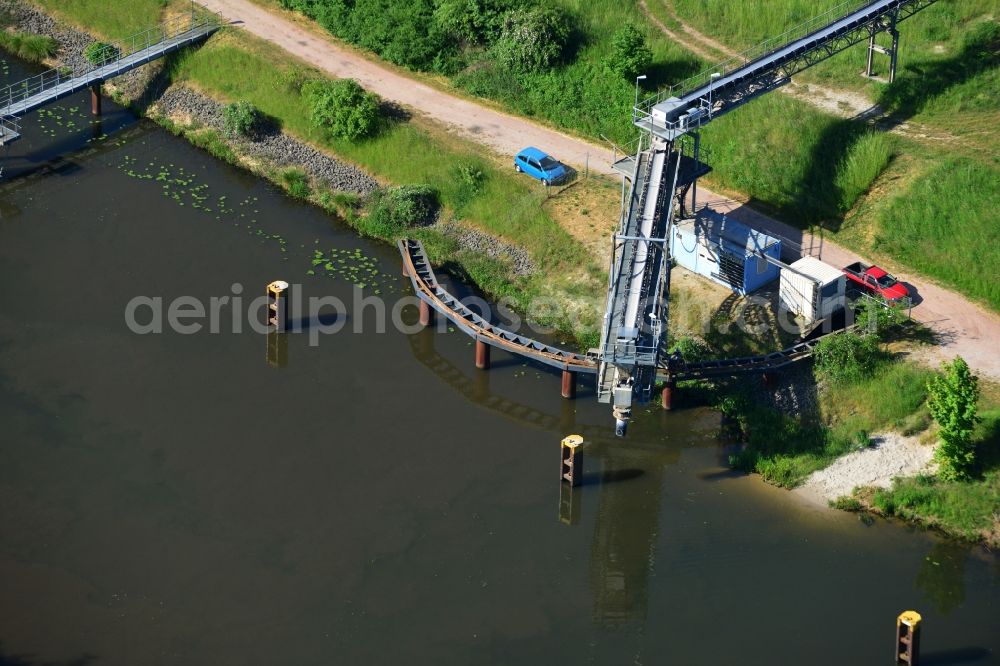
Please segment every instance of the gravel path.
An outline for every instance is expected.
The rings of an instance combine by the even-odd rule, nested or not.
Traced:
[[[825,503],[843,496],[850,496],[855,487],[864,486],[890,487],[893,478],[903,476],[913,476],[924,471],[930,471],[934,447],[919,443],[916,437],[907,437],[894,433],[883,433],[872,437],[873,444],[869,448],[840,457],[829,466],[810,475],[803,485],[793,491],[810,500]]]

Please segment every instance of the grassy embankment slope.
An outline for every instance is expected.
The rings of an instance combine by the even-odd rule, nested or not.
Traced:
[[[521,309],[578,336],[587,345],[596,335],[597,310],[592,299],[602,291],[604,278],[590,254],[554,220],[550,211],[559,205],[530,180],[516,175],[503,162],[484,154],[478,146],[445,133],[444,129],[417,118],[389,121],[377,136],[357,142],[336,140],[311,124],[307,106],[299,92],[304,81],[323,76],[269,44],[228,27],[200,48],[188,50],[169,62],[169,76],[223,101],[248,100],[279,123],[286,132],[361,167],[382,180],[393,184],[426,183],[437,189],[447,213],[527,249],[539,270],[530,278],[515,278],[508,263],[457,248],[453,240],[431,229],[418,230],[411,234],[424,240],[434,260],[466,272],[470,278],[494,296],[510,296]],[[88,30],[109,37],[129,34],[136,25],[153,25],[166,9],[160,0],[143,0],[129,4],[128,19],[97,10],[98,2],[61,3],[54,0],[39,1],[46,10]],[[186,132],[189,138],[223,158],[239,161],[214,131],[204,128]],[[543,294],[571,304],[563,314],[531,313],[529,303]],[[474,166],[485,175],[479,191],[469,192],[456,176],[459,165]],[[323,206],[344,208],[345,198],[314,190],[309,197]],[[603,194],[607,184],[592,179],[574,186],[586,200],[590,188]],[[364,215],[348,215],[349,220],[365,233]],[[281,185],[283,173],[265,173]]]

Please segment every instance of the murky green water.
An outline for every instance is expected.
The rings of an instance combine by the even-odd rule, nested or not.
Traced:
[[[267,364],[267,337],[252,333],[135,335],[125,326],[125,305],[134,297],[231,296],[237,282],[248,300],[276,277],[302,284],[305,296],[336,295],[350,305],[354,282],[390,298],[408,293],[395,249],[365,242],[325,215],[117,110],[106,122],[127,128],[101,140],[84,118],[50,136],[25,121],[27,136],[5,163],[33,175],[0,187],[0,279],[6,290],[0,321],[0,586],[0,664],[254,664],[536,664],[890,664],[895,616],[908,607],[924,613],[924,664],[997,663],[1000,646],[1000,561],[980,549],[951,545],[925,533],[804,504],[791,494],[728,472],[715,414],[698,410],[640,415],[625,441],[612,441],[608,411],[585,385],[573,404],[559,399],[559,377],[495,351],[492,371],[476,372],[470,340],[458,332],[352,334],[354,323],[374,319],[351,308],[343,331],[309,347],[308,332],[286,336],[285,368]],[[585,481],[561,514],[557,468],[560,437],[577,430],[589,435]],[[85,108],[83,95],[60,106]]]

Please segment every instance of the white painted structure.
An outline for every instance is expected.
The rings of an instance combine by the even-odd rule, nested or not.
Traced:
[[[780,274],[779,299],[781,307],[801,317],[808,323],[818,322],[828,317],[839,308],[843,308],[845,304],[846,278],[841,270],[812,257],[803,257],[782,270]]]

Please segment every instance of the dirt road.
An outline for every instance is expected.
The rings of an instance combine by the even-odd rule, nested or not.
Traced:
[[[511,156],[526,145],[539,146],[579,169],[589,163],[589,169],[610,174],[611,150],[515,116],[494,110],[415,81],[387,67],[368,60],[328,39],[317,30],[310,29],[246,0],[198,0],[205,6],[241,26],[249,32],[273,43],[299,58],[335,77],[355,79],[367,89],[438,122],[502,155]],[[922,302],[914,309],[914,317],[932,326],[942,338],[942,344],[927,356],[932,363],[961,354],[975,370],[1000,382],[1000,355],[993,350],[991,341],[1000,340],[1000,317],[986,311],[958,294],[931,284],[926,279],[901,273],[899,277],[916,286]],[[803,232],[753,211],[739,202],[699,188],[699,201],[785,239],[786,245],[821,258],[835,266],[865,259],[830,241]]]

